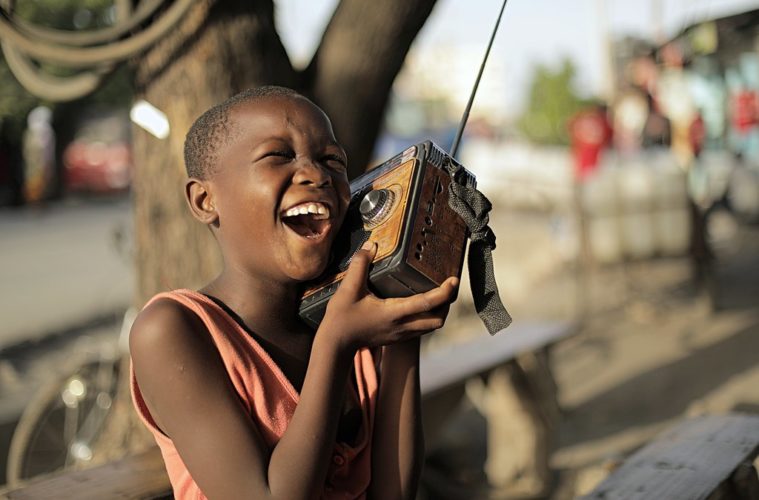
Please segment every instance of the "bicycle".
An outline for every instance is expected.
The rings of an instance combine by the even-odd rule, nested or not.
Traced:
[[[13,433],[8,455],[6,476],[8,485],[12,486],[38,475],[66,469],[82,469],[117,458],[133,448],[132,442],[141,443],[131,412],[128,375],[129,369],[126,342],[131,324],[137,312],[130,308],[125,314],[117,344],[106,344],[87,351],[71,363],[69,368],[42,387],[26,407]]]

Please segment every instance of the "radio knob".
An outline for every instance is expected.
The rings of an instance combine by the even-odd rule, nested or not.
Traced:
[[[359,205],[359,211],[365,224],[379,224],[388,212],[389,208],[392,206],[395,195],[390,189],[377,189],[366,194]]]

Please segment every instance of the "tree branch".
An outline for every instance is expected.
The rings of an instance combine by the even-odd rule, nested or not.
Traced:
[[[380,2],[367,2],[363,0],[341,0],[326,29],[320,45],[306,72],[311,79],[310,94],[332,119],[337,136],[346,149],[350,159],[349,177],[353,178],[363,172],[369,165],[372,150],[380,129],[393,82],[402,65],[411,44],[431,12],[437,0],[387,0]]]

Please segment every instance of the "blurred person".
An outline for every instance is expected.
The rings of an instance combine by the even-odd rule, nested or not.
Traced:
[[[643,133],[649,117],[649,106],[642,92],[634,89],[630,89],[622,94],[615,104],[613,113],[614,119],[614,143],[615,149],[624,155],[629,155],[638,153],[642,147],[643,141]]]
[[[657,81],[656,100],[662,113],[669,120],[671,131],[671,148],[681,167],[687,169],[692,161],[693,153],[691,146],[690,132],[697,110],[692,94],[688,76],[684,70],[684,60],[681,48],[675,43],[669,43],[662,48],[661,55],[664,66]]]
[[[198,291],[180,290],[155,295],[138,316],[130,334],[133,397],[136,409],[160,446],[176,498],[272,498],[381,499],[415,498],[423,456],[419,378],[419,336],[442,326],[459,280],[450,277],[441,287],[402,299],[379,299],[367,289],[367,274],[377,246],[368,242],[356,253],[340,286],[329,302],[324,318],[315,332],[299,319],[298,310],[303,283],[319,276],[331,261],[331,246],[351,201],[345,152],[334,137],[328,116],[307,98],[283,87],[259,87],[242,93],[207,111],[194,123],[185,141],[185,161],[189,177],[184,192],[192,215],[210,229],[220,247],[225,265],[218,277]]]
[[[55,137],[51,123],[52,113],[50,109],[42,105],[33,109],[27,117],[27,127],[23,137],[24,181],[24,200],[28,203],[38,203],[45,199],[54,172],[55,150]]]
[[[605,104],[601,103],[583,110],[576,114],[569,120],[568,125],[574,166],[575,178],[580,181],[585,180],[596,171],[602,151],[611,145],[614,134],[608,115],[608,109]]]
[[[709,173],[706,167],[700,160],[706,138],[706,128],[701,112],[697,112],[689,128],[689,139],[692,156],[692,162],[688,169],[687,176],[689,200],[689,207],[691,214],[691,256],[694,273],[698,282],[710,286],[705,280],[711,279],[711,271],[714,255],[710,246],[707,233],[707,217],[713,201],[710,196],[709,191],[710,186]]]
[[[644,126],[642,132],[641,144],[643,148],[669,147],[671,144],[671,125],[669,119],[662,114],[655,100],[652,95],[648,94],[646,98],[648,105],[648,115]]]
[[[19,168],[18,155],[13,146],[10,138],[7,124],[0,119],[0,206],[15,205],[19,205],[22,201],[22,195],[21,191],[22,181],[21,177],[22,173]]]
[[[730,133],[732,140],[734,149],[741,154],[744,159],[755,160],[759,159],[754,144],[757,140],[757,134],[759,134],[759,92],[755,90],[747,88],[732,91],[729,108],[730,120]]]
[[[699,157],[703,149],[706,138],[706,130],[704,121],[701,113],[697,111],[689,129],[689,140],[692,153],[695,158]]]

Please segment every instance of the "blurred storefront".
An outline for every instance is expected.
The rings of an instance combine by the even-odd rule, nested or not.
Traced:
[[[759,9],[724,17],[702,21],[687,27],[668,41],[655,45],[643,40],[627,38],[618,41],[615,46],[616,98],[613,104],[616,153],[623,158],[639,156],[652,148],[666,147],[673,156],[673,160],[686,173],[688,193],[692,201],[704,210],[723,202],[746,220],[759,220]]]
[[[690,26],[672,40],[657,50],[664,67],[676,56],[685,63],[682,73],[686,75],[689,84],[688,93],[693,105],[692,114],[700,114],[704,121],[706,148],[725,148],[753,164],[759,161],[759,61],[759,9]]]
[[[703,151],[707,155],[703,160],[695,163],[696,167],[689,177],[691,190],[697,202],[707,206],[717,196],[724,196],[736,214],[748,220],[759,220],[759,9],[691,25],[656,51],[664,68],[674,56],[683,61],[682,73],[688,83],[687,96],[692,103],[690,134],[688,138],[691,156],[697,156]],[[731,160],[732,164],[725,167],[724,163]],[[728,153],[714,155],[714,151]],[[719,192],[719,187],[724,188],[724,193]]]
[[[597,168],[580,177],[582,184],[582,209],[587,219],[587,244],[595,262],[608,263],[690,253],[699,267],[709,259],[707,219],[714,209],[727,209],[746,221],[759,221],[759,9],[726,17],[703,21],[687,27],[670,40],[657,45],[645,40],[626,37],[614,44],[615,92],[609,107],[613,136],[613,147],[602,152]]]

